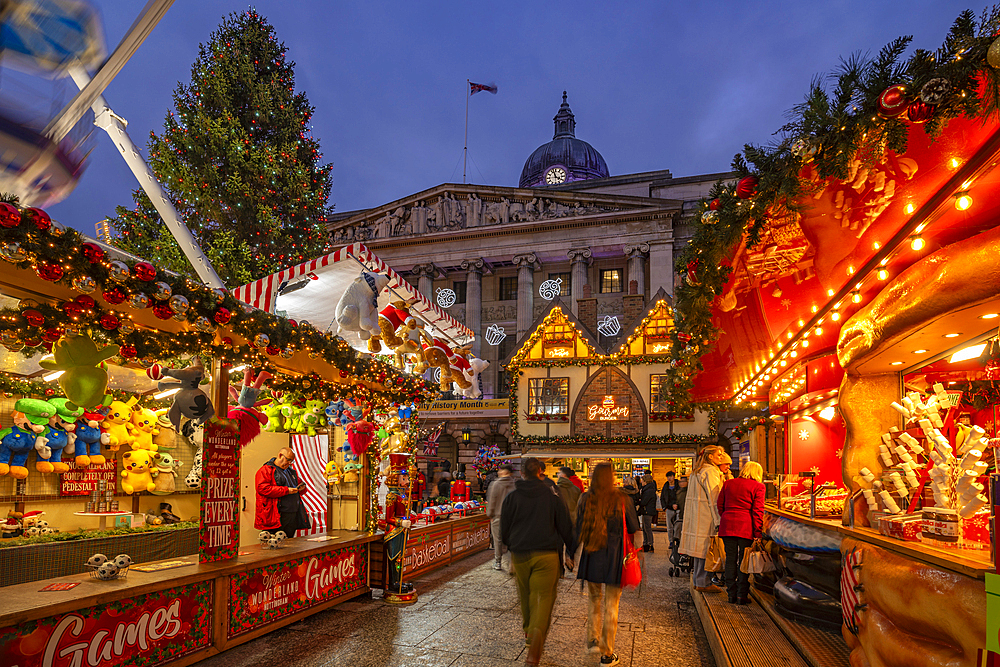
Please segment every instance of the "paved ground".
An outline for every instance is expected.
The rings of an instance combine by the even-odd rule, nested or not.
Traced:
[[[415,605],[403,608],[387,605],[377,598],[359,598],[199,663],[199,667],[272,666],[289,667],[338,666],[363,667],[505,667],[524,662],[525,652],[516,587],[512,576],[492,569],[492,551],[480,553],[414,582],[421,596]],[[645,555],[643,586],[622,595],[616,651],[623,666],[714,667],[715,664],[692,603],[686,578],[668,578],[668,552],[665,533],[656,533],[656,553]],[[565,578],[561,584],[542,664],[561,666],[598,665],[600,659],[585,652],[586,598],[575,579]]]

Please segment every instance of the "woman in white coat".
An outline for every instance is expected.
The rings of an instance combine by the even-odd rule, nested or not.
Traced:
[[[683,516],[683,521],[679,552],[690,556],[693,562],[692,579],[696,590],[706,592],[718,592],[722,590],[712,585],[709,580],[710,574],[705,571],[705,561],[711,538],[718,531],[719,521],[717,499],[725,479],[724,474],[720,467],[729,457],[722,446],[713,445],[705,448],[701,453],[689,481]]]

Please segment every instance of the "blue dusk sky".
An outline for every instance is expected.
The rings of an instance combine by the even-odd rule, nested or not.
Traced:
[[[563,89],[577,119],[577,135],[602,152],[612,175],[667,169],[676,177],[725,171],[745,143],[766,143],[784,122],[786,110],[802,100],[814,75],[828,73],[853,52],[875,53],[896,36],[913,35],[915,47],[937,49],[960,10],[982,11],[984,5],[937,0],[882,1],[674,2],[667,0],[620,2],[332,2],[328,0],[263,0],[253,6],[271,22],[296,66],[296,88],[305,91],[314,107],[313,130],[327,162],[334,163],[331,202],[339,212],[376,206],[445,182],[461,182],[466,80],[498,84],[500,93],[472,96],[469,117],[469,182],[516,187],[524,161],[536,147],[550,140]],[[131,137],[144,149],[150,131],[160,131],[178,81],[187,81],[199,46],[228,12],[246,10],[245,2],[178,0],[105,93],[113,110],[128,120]],[[130,205],[136,182],[106,135],[98,133],[87,170],[73,194],[49,210],[54,218],[88,233],[119,204]],[[101,9],[110,52],[131,24],[143,3],[136,0],[103,0],[95,3]],[[0,96],[9,94],[0,78]]]

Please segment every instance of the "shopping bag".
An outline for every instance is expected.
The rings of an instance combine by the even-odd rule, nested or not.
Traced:
[[[726,556],[724,544],[720,536],[715,535],[710,538],[711,540],[705,561],[705,572],[722,572],[725,568]]]
[[[637,551],[627,530],[624,507],[623,509],[623,562],[622,579],[621,584],[623,588],[632,588],[640,585],[642,578],[642,573]]]
[[[751,546],[745,549],[743,560],[740,567],[741,572],[748,574],[761,574],[772,571],[776,568],[770,556],[763,548],[759,540],[754,540]]]

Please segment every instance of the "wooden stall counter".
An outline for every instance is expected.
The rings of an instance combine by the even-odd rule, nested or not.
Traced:
[[[133,565],[125,578],[109,581],[95,580],[87,573],[5,587],[0,612],[0,664],[13,667],[53,667],[66,664],[113,665],[121,664],[188,665],[369,591],[369,546],[381,536],[349,531],[332,531],[321,542],[315,538],[297,538],[286,541],[280,550],[251,546],[241,550],[237,559],[200,565],[196,555]]]
[[[925,564],[975,579],[984,580],[986,572],[994,572],[989,550],[953,548],[921,541],[909,541],[887,536],[871,528],[843,526],[839,517],[813,519],[769,505],[765,507],[766,512],[802,523],[812,527],[850,537]]]

